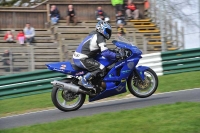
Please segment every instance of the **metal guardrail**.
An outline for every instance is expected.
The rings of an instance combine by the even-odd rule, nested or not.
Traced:
[[[49,81],[56,80],[54,79],[59,80],[66,78],[66,75],[61,73],[54,72],[49,70],[40,70],[38,71],[28,72],[17,74],[2,76],[0,76],[0,100],[10,98],[12,98],[24,96],[38,94],[51,91],[52,87],[52,86]]]
[[[162,75],[179,73],[184,72],[195,71],[200,70],[200,48],[196,48],[192,49],[189,49],[172,51],[156,53],[143,55],[143,58],[140,60],[138,65],[143,65],[151,67],[157,74],[158,75]]]
[[[200,48],[196,48],[194,49],[189,49],[173,51],[168,52],[164,52],[161,54],[162,58],[162,62],[163,72],[164,75],[169,74],[171,74],[183,72],[187,72],[191,71],[200,70]]]

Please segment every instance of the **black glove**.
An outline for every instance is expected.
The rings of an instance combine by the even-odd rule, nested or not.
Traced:
[[[123,57],[120,53],[116,53],[116,59],[121,59]]]

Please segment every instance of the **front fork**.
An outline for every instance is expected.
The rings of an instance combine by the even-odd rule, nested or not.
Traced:
[[[135,73],[140,80],[143,81],[145,80],[145,77],[144,72],[149,69],[149,67],[143,66],[140,66],[136,67],[135,71],[134,69]]]

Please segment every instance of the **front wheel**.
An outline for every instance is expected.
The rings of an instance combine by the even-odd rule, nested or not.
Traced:
[[[84,103],[86,96],[85,94],[77,93],[79,94],[71,92],[63,89],[64,88],[54,87],[53,87],[51,95],[52,101],[53,103],[59,110],[67,112],[68,111],[73,111],[79,109]]]
[[[145,79],[146,80],[142,81],[136,76],[138,75],[133,74],[130,76],[127,83],[129,91],[135,96],[139,98],[145,98],[150,96],[157,90],[158,84],[158,78],[155,72],[150,68],[146,70],[145,69],[144,76],[145,74]]]

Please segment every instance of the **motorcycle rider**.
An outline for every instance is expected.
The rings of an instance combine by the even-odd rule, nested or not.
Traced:
[[[81,68],[86,69],[89,71],[88,73],[83,76],[81,83],[85,88],[90,89],[94,89],[92,83],[91,85],[90,80],[96,76],[96,74],[102,71],[104,71],[103,70],[105,66],[98,62],[99,61],[94,60],[94,57],[96,57],[97,53],[101,53],[104,57],[109,59],[111,60],[115,60],[118,58],[120,58],[120,54],[118,54],[109,50],[106,46],[106,39],[109,40],[112,34],[112,29],[110,25],[106,22],[101,20],[96,25],[96,31],[92,31],[79,45],[73,55],[73,60],[75,64],[76,65]]]

